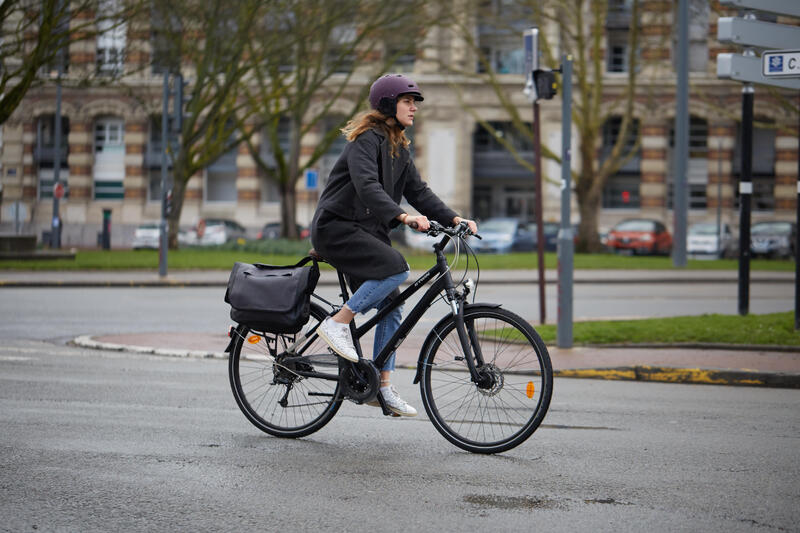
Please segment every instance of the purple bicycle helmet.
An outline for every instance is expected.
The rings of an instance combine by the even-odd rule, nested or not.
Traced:
[[[401,95],[408,94],[414,95],[415,100],[420,101],[424,100],[421,91],[415,82],[406,76],[399,74],[388,74],[381,77],[372,84],[369,95],[369,101],[372,108],[390,117],[396,116],[396,106],[397,100]]]

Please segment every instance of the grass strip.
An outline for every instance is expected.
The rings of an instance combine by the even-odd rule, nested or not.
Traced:
[[[794,330],[794,312],[782,312],[769,314],[744,316],[736,315],[706,314],[697,316],[688,316],[630,320],[590,321],[582,321],[573,323],[573,340],[576,345],[596,344],[691,343],[714,343],[760,345],[800,346],[800,332]],[[533,325],[546,343],[555,343],[557,330],[555,325]]]
[[[309,246],[298,243],[293,246],[278,246],[257,248],[248,245],[213,248],[190,248],[168,251],[168,266],[172,269],[230,269],[236,261],[276,264],[292,264],[301,258]],[[127,269],[158,269],[158,252],[154,250],[78,250],[74,259],[46,259],[24,260],[0,259],[0,269],[45,270],[104,270]],[[620,256],[612,254],[574,254],[574,269],[660,270],[676,270],[670,257],[654,257]],[[537,257],[535,253],[514,253],[499,255],[484,254],[477,257],[481,268],[486,270],[523,269],[535,270],[537,266]],[[736,260],[690,260],[686,268],[690,270],[735,270],[739,267]],[[794,262],[786,260],[767,260],[759,259],[750,261],[751,270],[770,271],[794,271]],[[433,254],[423,251],[404,251],[411,269],[425,270],[434,264]],[[557,269],[557,257],[555,253],[546,253],[545,258],[545,268]],[[464,254],[456,268],[463,267]],[[470,257],[470,265],[474,265],[474,259]]]

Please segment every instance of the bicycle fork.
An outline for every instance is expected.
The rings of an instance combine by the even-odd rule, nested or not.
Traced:
[[[481,371],[485,364],[477,333],[476,333],[473,322],[465,320],[464,305],[466,294],[460,296],[454,289],[452,293],[448,295],[455,322],[455,327],[470,374],[472,380],[478,387],[485,388],[491,388],[493,385],[491,374]]]

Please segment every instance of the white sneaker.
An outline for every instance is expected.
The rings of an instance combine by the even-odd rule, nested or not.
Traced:
[[[417,410],[402,399],[397,392],[394,386],[391,386],[386,389],[382,389],[381,392],[384,402],[389,410],[398,415],[403,416],[412,417],[417,415]]]
[[[318,336],[326,342],[335,353],[347,360],[353,362],[358,362],[359,358],[352,341],[348,325],[335,322],[330,317],[326,317],[317,329]]]

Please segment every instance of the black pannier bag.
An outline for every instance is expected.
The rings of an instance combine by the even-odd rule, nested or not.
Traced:
[[[230,276],[224,300],[231,305],[230,317],[235,321],[257,331],[273,333],[297,333],[308,320],[310,315],[310,296],[316,286],[319,276],[319,268],[317,262],[310,257],[306,257],[293,266],[277,266],[236,262]],[[312,265],[305,266],[309,261],[313,261]]]

